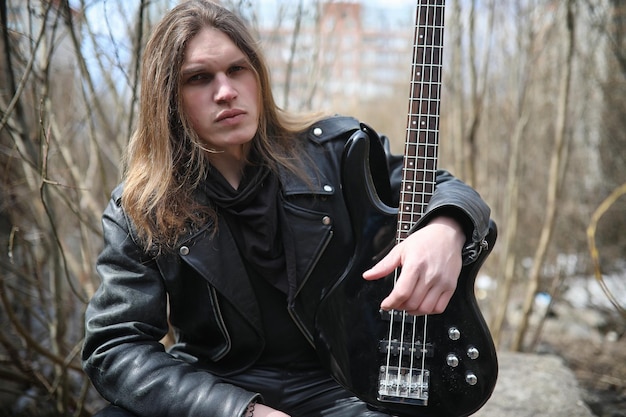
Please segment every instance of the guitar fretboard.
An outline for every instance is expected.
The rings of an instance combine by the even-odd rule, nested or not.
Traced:
[[[418,5],[416,13],[412,71],[407,128],[404,155],[404,165],[398,217],[397,238],[398,242],[406,238],[410,229],[422,216],[434,191],[437,166],[439,129],[444,13],[445,0],[430,0]]]

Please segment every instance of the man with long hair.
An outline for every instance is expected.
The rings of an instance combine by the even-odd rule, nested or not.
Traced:
[[[347,140],[363,126],[350,117],[290,114],[277,108],[271,92],[268,69],[258,45],[243,21],[230,11],[207,0],[189,0],[168,11],[152,33],[143,55],[139,121],[127,148],[123,183],[115,189],[103,216],[104,247],[96,266],[102,282],[87,308],[83,366],[96,388],[111,405],[100,412],[99,416],[257,416],[381,416],[387,414],[369,407],[335,381],[315,351],[310,323],[320,299],[349,263],[356,245],[347,203],[342,192],[341,159]],[[401,265],[401,276],[380,307],[419,315],[443,312],[454,292],[462,265],[481,243],[488,231],[489,209],[476,192],[445,171],[437,172],[437,186],[427,212],[413,228],[412,233],[362,276],[369,281],[383,278]],[[399,195],[401,158],[384,153],[386,138],[375,136],[372,142],[383,151],[390,190]],[[167,350],[160,342],[172,326],[177,340]]]

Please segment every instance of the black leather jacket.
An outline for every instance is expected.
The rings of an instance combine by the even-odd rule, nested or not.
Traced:
[[[246,405],[258,395],[220,381],[220,376],[238,373],[253,365],[261,353],[265,343],[256,300],[234,241],[221,219],[217,235],[210,235],[210,224],[181,243],[176,253],[146,254],[138,244],[134,231],[120,204],[121,188],[117,187],[103,216],[104,248],[97,261],[97,271],[103,281],[86,310],[86,336],[82,354],[84,368],[94,385],[104,398],[137,414],[146,416],[227,417],[243,415]],[[314,181],[307,183],[284,173],[280,174],[285,212],[295,236],[296,272],[297,285],[289,296],[292,316],[308,339],[312,339],[314,314],[318,299],[310,294],[320,294],[345,267],[355,244],[340,178],[342,154],[346,140],[361,127],[354,118],[334,117],[313,125],[303,139],[311,164],[307,168]],[[420,225],[444,210],[454,213],[468,227],[468,249],[477,249],[488,232],[489,209],[476,192],[445,171],[438,171],[437,187]],[[398,196],[402,159],[387,154],[392,193]],[[177,343],[169,352],[158,342],[168,333],[168,321],[176,331]]]

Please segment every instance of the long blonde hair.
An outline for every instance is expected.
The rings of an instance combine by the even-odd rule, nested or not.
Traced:
[[[189,0],[173,8],[155,27],[147,43],[142,60],[140,107],[137,127],[129,142],[125,156],[124,189],[122,197],[123,208],[134,223],[146,251],[156,245],[161,250],[174,248],[182,236],[216,216],[212,208],[198,203],[194,198],[194,192],[206,175],[208,161],[186,115],[182,109],[180,72],[187,43],[204,28],[212,27],[226,34],[245,55],[255,71],[259,87],[260,116],[258,132],[252,142],[253,146],[273,171],[282,165],[298,175],[298,153],[293,139],[297,132],[304,130],[315,120],[312,116],[302,117],[287,114],[277,107],[272,94],[268,67],[256,41],[240,17],[223,7],[206,0]]]

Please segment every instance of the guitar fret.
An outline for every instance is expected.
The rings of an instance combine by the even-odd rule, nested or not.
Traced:
[[[435,189],[438,149],[439,119],[443,46],[444,0],[430,0],[419,6],[417,10],[412,69],[412,78],[410,84],[410,98],[406,133],[407,137],[405,149],[404,165],[398,217],[397,240],[405,239],[413,225],[421,218]]]

